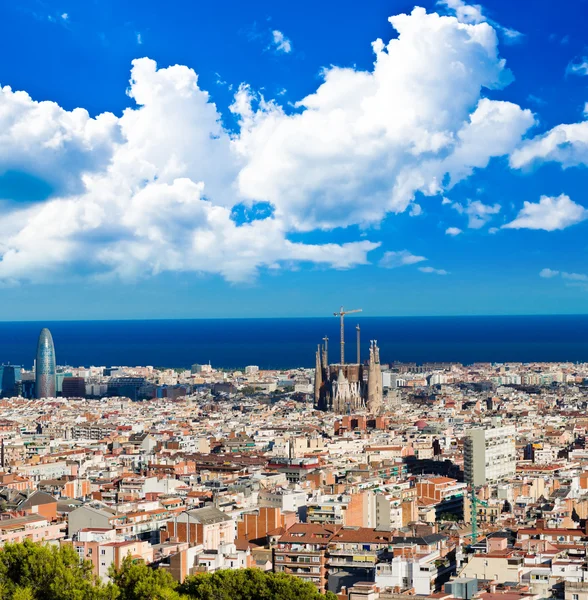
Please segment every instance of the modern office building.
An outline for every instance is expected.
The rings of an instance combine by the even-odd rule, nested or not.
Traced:
[[[146,381],[144,377],[116,377],[118,378],[113,378],[108,382],[107,395],[111,397],[126,397],[132,400],[137,400],[145,397],[145,393]]]
[[[20,383],[22,379],[20,366],[10,365],[0,365],[0,397],[10,397],[17,396],[19,392]]]
[[[496,483],[505,478],[514,476],[516,471],[516,461],[515,430],[514,426],[506,426],[489,429],[477,428],[468,430],[464,442],[464,465],[465,481],[474,487],[482,486],[488,483]]]
[[[86,383],[84,377],[78,377],[68,376],[63,379],[62,386],[62,396],[65,398],[86,398]]]
[[[51,333],[47,328],[43,328],[40,333],[38,342],[35,368],[36,384],[36,398],[54,398],[56,395],[56,367],[55,350],[53,340]]]
[[[63,387],[63,383],[66,378],[73,376],[73,372],[61,370],[56,373],[56,395],[62,395]]]

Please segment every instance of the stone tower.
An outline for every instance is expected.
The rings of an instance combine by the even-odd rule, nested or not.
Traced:
[[[320,344],[317,349],[316,356],[315,372],[314,387],[314,394],[315,406],[318,406],[320,398],[321,390],[323,383],[323,379],[322,375],[323,370],[322,366],[321,355],[322,354]]]
[[[370,344],[368,371],[368,383],[367,400],[366,404],[368,412],[373,415],[377,415],[381,412],[383,403],[382,380],[380,361],[379,348],[376,341],[372,340]]]

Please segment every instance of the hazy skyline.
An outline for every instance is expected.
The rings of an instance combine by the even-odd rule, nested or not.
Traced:
[[[0,48],[6,58],[0,69],[0,254],[0,308],[3,320],[277,316],[324,316],[344,304],[370,315],[524,314],[586,313],[588,297],[586,167],[588,158],[588,59],[583,28],[586,2],[577,0],[554,12],[552,3],[498,0],[481,5],[455,0],[436,2],[374,1],[360,8],[354,1],[279,5],[261,0],[252,6],[234,2],[203,6],[178,0],[164,10],[158,2],[85,3],[25,0],[0,7]]]

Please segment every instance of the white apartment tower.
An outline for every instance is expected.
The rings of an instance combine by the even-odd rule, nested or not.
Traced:
[[[482,486],[488,483],[494,483],[515,475],[516,466],[515,429],[514,425],[488,429],[478,428],[467,430],[464,442],[464,463],[465,481],[474,487]]]

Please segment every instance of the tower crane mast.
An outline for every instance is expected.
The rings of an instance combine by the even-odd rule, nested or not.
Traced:
[[[340,364],[342,368],[345,362],[344,339],[344,319],[345,315],[355,313],[362,312],[362,309],[344,310],[342,305],[339,312],[335,312],[334,316],[340,317],[340,353],[341,351]]]
[[[475,544],[478,539],[478,509],[477,511],[479,505],[486,507],[488,507],[488,503],[482,500],[477,497],[475,488],[472,486],[470,493],[471,517],[471,526],[472,530],[471,537],[473,543]]]

